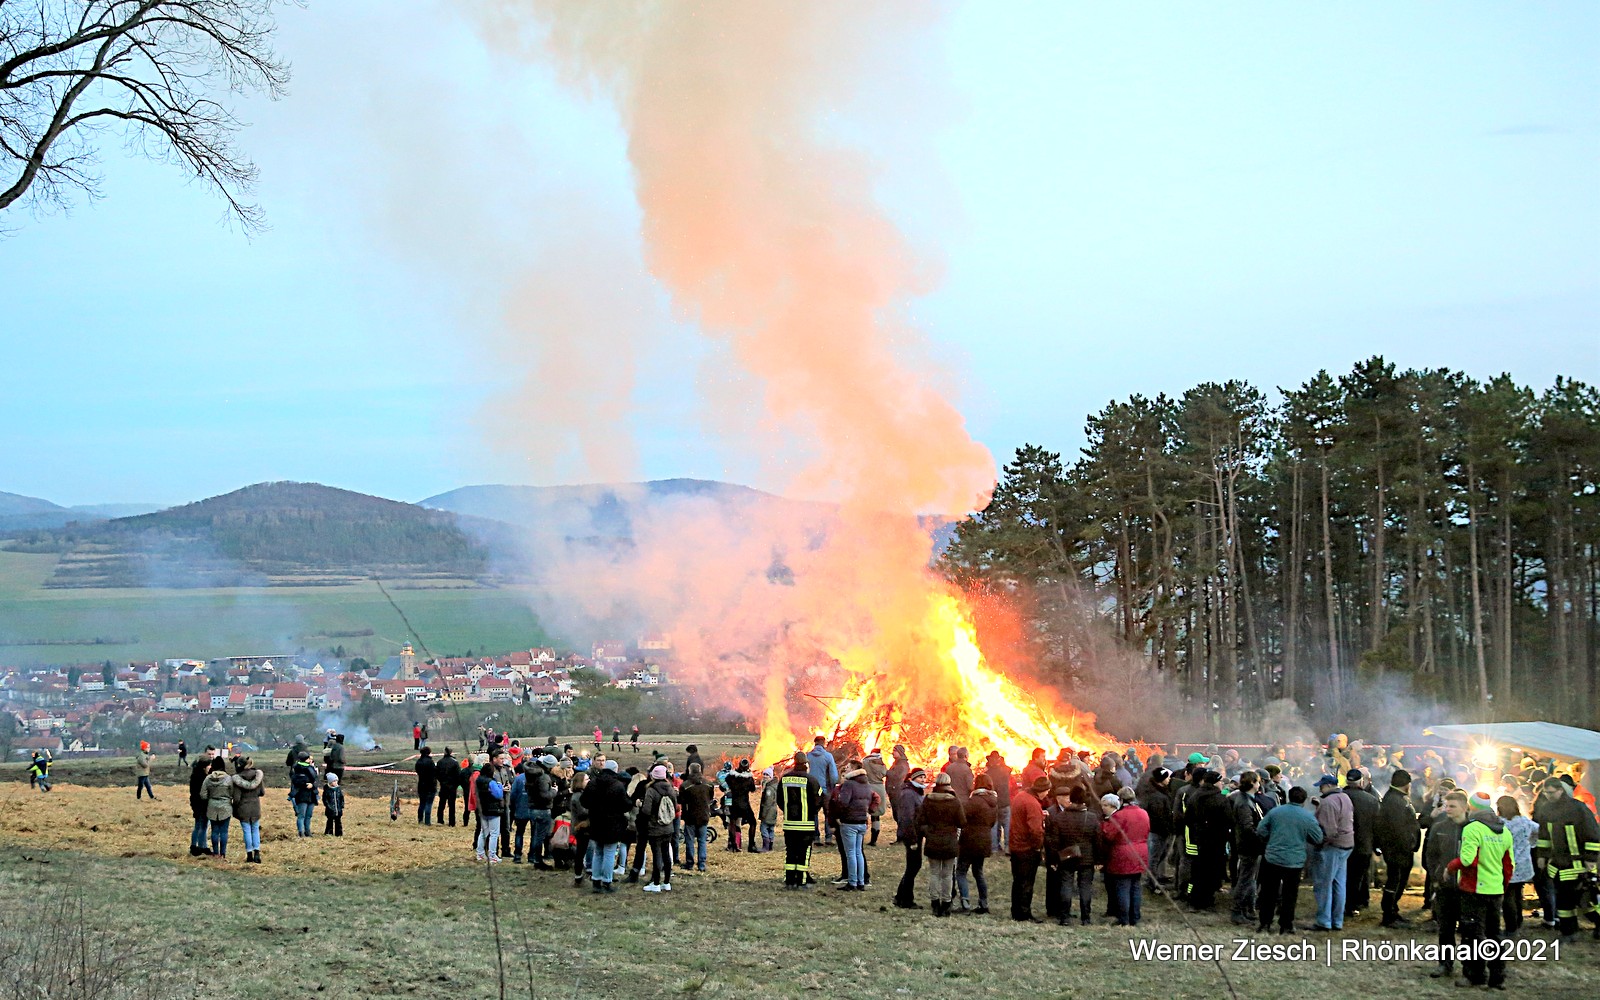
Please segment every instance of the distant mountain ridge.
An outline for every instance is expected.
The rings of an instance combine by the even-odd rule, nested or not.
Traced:
[[[489,555],[482,536],[493,534],[492,526],[477,526],[477,538],[463,530],[461,516],[313,483],[259,483],[223,495],[156,512],[23,534],[10,547],[63,553],[48,587],[216,587],[278,585],[334,585],[379,574],[393,578],[474,581],[488,573]]]
[[[160,509],[157,504],[121,503],[63,506],[45,499],[0,491],[0,534],[18,531],[60,528],[74,522],[90,522],[125,516],[141,514]]]

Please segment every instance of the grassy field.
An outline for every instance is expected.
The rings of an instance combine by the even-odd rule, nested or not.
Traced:
[[[47,589],[43,586],[58,556],[0,551],[0,644],[0,664],[149,660],[172,657],[206,658],[243,653],[273,653],[343,645],[348,654],[374,660],[388,656],[410,638],[395,611],[371,582],[353,586],[213,589]],[[435,654],[510,650],[549,643],[531,610],[529,588],[479,589],[403,589],[404,581],[390,585],[390,591]],[[331,638],[328,634],[366,630],[373,635]],[[42,639],[39,645],[19,644]]]
[[[1146,898],[1143,927],[1019,925],[1003,917],[1010,882],[1001,858],[991,863],[992,916],[940,919],[888,905],[904,853],[886,844],[867,851],[875,889],[863,894],[781,891],[781,854],[730,854],[713,845],[707,874],[676,876],[672,894],[648,895],[629,885],[606,897],[573,888],[570,876],[511,865],[475,866],[464,829],[391,822],[384,799],[352,797],[343,838],[294,838],[290,812],[279,791],[264,799],[263,865],[188,858],[190,821],[183,787],[162,786],[160,802],[135,802],[130,789],[61,785],[46,795],[11,781],[0,783],[0,888],[11,916],[46,913],[54,900],[84,901],[87,922],[136,947],[142,964],[167,963],[171,996],[191,995],[180,984],[204,975],[203,997],[497,996],[496,911],[507,996],[520,997],[944,997],[1227,997],[1220,971],[1210,962],[1139,962],[1130,958],[1130,938],[1228,943],[1238,936],[1225,914],[1183,917],[1163,898]],[[1416,962],[1349,963],[1335,956],[1332,963],[1224,963],[1237,996],[1257,1000],[1363,995],[1421,997],[1463,995]],[[1592,997],[1600,967],[1600,944],[1584,941],[1554,962],[1513,967],[1510,989],[1543,998]],[[1347,924],[1343,937],[1373,940],[1429,939],[1426,931],[1383,931],[1370,912]],[[836,852],[818,851],[814,869],[824,883],[839,870]]]

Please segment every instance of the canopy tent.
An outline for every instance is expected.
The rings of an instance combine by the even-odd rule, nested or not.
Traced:
[[[1592,792],[1596,791],[1596,781],[1600,779],[1600,732],[1540,721],[1451,725],[1437,725],[1424,730],[1425,734],[1446,740],[1465,744],[1488,743],[1534,752],[1566,760],[1581,760],[1586,762],[1584,784]]]

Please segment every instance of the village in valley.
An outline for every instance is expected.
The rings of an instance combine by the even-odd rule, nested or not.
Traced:
[[[182,733],[207,730],[259,745],[273,745],[285,733],[280,720],[293,713],[315,713],[322,719],[355,719],[386,706],[414,706],[417,720],[443,712],[450,704],[529,706],[555,715],[596,686],[651,691],[670,683],[670,640],[660,635],[642,635],[634,641],[610,640],[595,642],[587,655],[539,647],[480,656],[419,657],[411,643],[378,664],[361,658],[301,653],[235,655],[208,659],[168,658],[153,662],[75,664],[66,666],[0,667],[0,747],[8,747],[7,760],[24,760],[41,750],[59,758],[111,756],[148,741],[158,752],[171,750]]]

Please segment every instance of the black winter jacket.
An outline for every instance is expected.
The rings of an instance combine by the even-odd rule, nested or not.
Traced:
[[[1373,847],[1389,858],[1411,858],[1421,845],[1421,831],[1418,818],[1412,805],[1409,795],[1391,787],[1383,796],[1373,830]]]
[[[590,840],[597,844],[612,844],[624,842],[628,839],[627,830],[627,814],[632,805],[625,784],[615,772],[603,770],[591,776],[590,782],[582,794],[583,804],[588,814]]]
[[[1092,812],[1088,807],[1080,807],[1053,805],[1046,811],[1044,820],[1045,858],[1047,865],[1066,863],[1082,865],[1095,863],[1100,830],[1098,809]]]
[[[924,855],[931,860],[943,860],[957,858],[959,854],[960,832],[966,821],[964,808],[957,796],[946,788],[942,790],[937,787],[924,797],[916,819],[917,832],[923,842]]]
[[[1354,853],[1358,855],[1371,855],[1375,845],[1375,828],[1381,808],[1381,802],[1376,794],[1365,788],[1346,789],[1347,793],[1352,803],[1353,819]]]
[[[419,797],[429,797],[437,794],[439,786],[437,771],[437,764],[432,755],[420,757],[416,763],[415,770]]]

